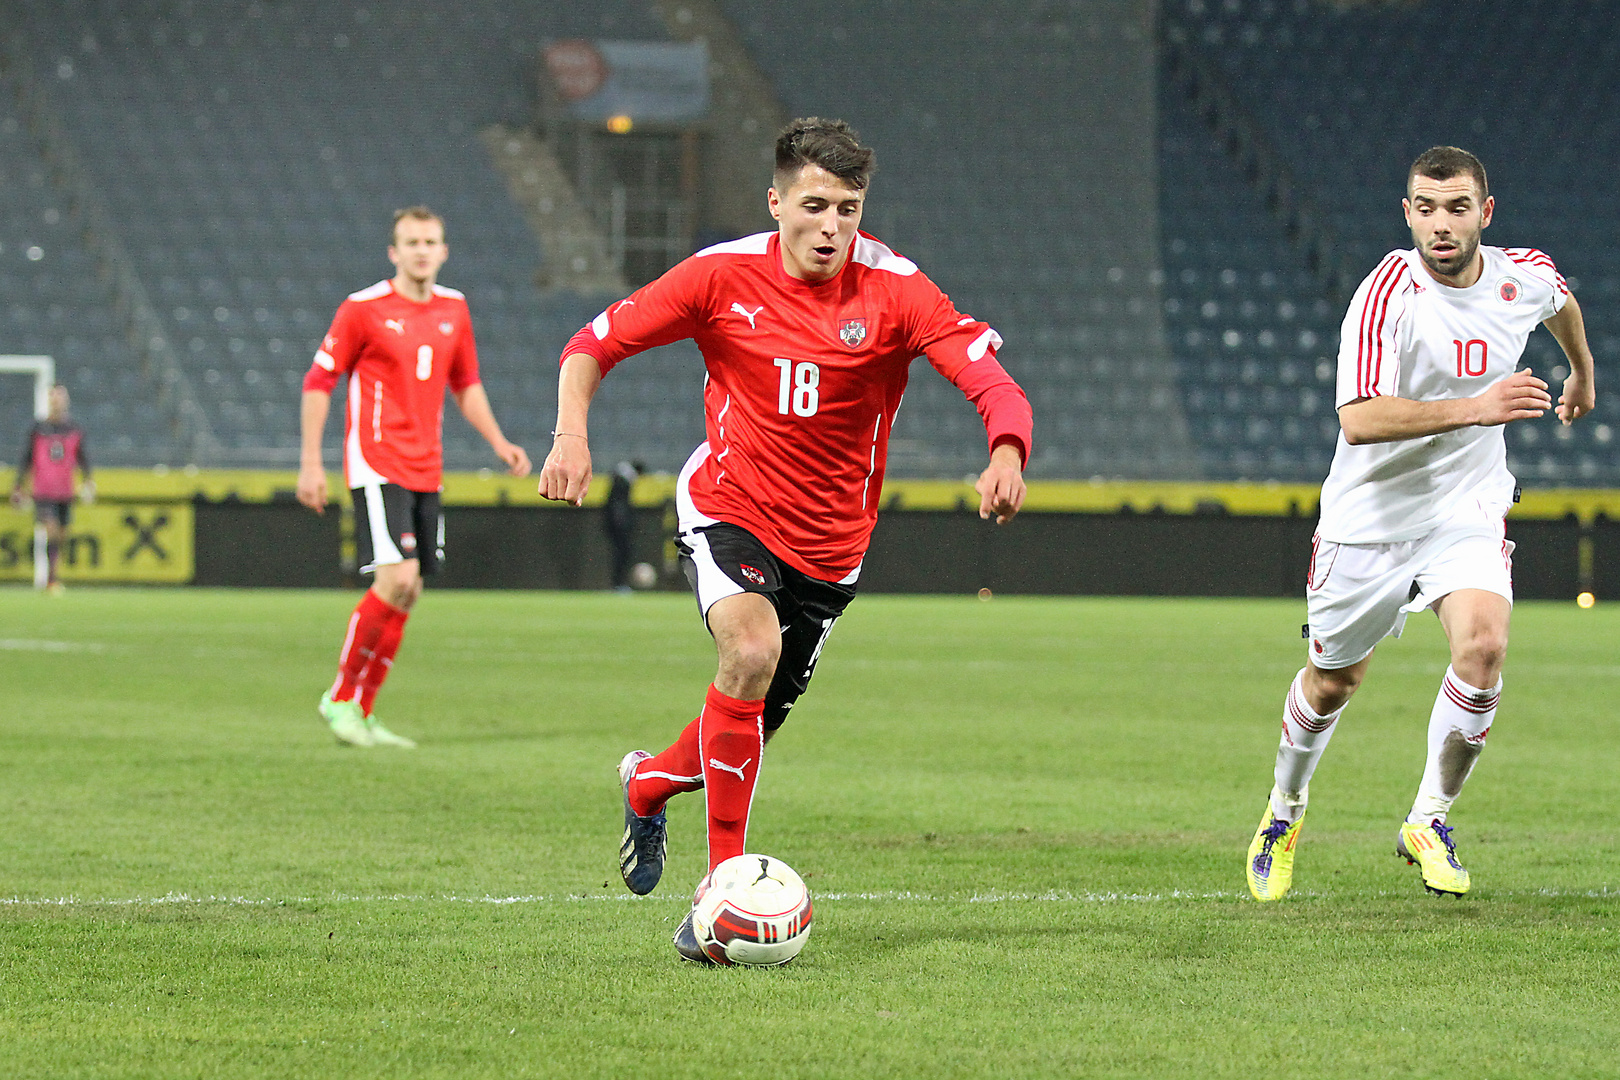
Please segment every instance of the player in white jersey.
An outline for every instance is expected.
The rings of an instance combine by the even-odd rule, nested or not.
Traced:
[[[1484,247],[1479,240],[1494,211],[1483,167],[1473,155],[1453,147],[1434,147],[1413,162],[1403,205],[1416,247],[1388,254],[1355,292],[1341,330],[1336,404],[1342,424],[1336,454],[1322,493],[1320,520],[1308,576],[1307,662],[1287,692],[1272,794],[1247,856],[1248,886],[1259,901],[1279,900],[1291,886],[1294,854],[1307,804],[1309,780],[1347,702],[1358,686],[1382,637],[1400,634],[1407,614],[1433,608],[1448,638],[1451,660],[1430,716],[1427,760],[1414,804],[1397,836],[1397,853],[1420,866],[1425,888],[1461,896],[1470,886],[1445,818],[1485,743],[1497,709],[1512,604],[1511,543],[1504,537],[1504,518],[1515,497],[1515,482],[1506,465],[1504,425],[1541,416],[1553,405],[1545,381],[1515,368],[1537,323],[1548,327],[1570,362],[1555,414],[1567,426],[1594,406],[1593,363],[1579,307],[1550,258],[1534,249]]]

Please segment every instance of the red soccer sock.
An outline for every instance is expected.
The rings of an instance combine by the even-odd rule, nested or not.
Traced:
[[[373,705],[378,692],[391,670],[394,657],[401,642],[409,612],[389,606],[385,616],[386,622],[373,648],[370,659],[358,675],[358,702],[363,713],[368,716],[372,713]]]
[[[657,814],[675,794],[702,789],[704,785],[699,742],[701,716],[688,724],[674,744],[658,754],[640,762],[629,788],[631,806],[639,816]]]
[[[762,700],[743,701],[726,696],[711,685],[699,723],[702,772],[706,791],[709,861],[710,870],[726,859],[744,853],[748,818],[763,747]]]
[[[368,590],[357,605],[349,622],[348,629],[340,655],[338,675],[330,692],[331,699],[336,701],[353,699],[357,693],[360,674],[374,653],[376,645],[389,621],[389,613],[397,611],[373,591]]]

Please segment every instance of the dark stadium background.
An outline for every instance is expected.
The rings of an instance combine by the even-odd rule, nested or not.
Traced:
[[[0,12],[0,353],[50,355],[70,389],[111,505],[194,507],[193,580],[200,584],[342,584],[345,519],[309,515],[291,502],[300,378],[339,300],[392,272],[383,256],[392,209],[423,202],[445,214],[453,255],[440,280],[469,294],[489,393],[508,434],[540,458],[550,440],[558,349],[602,305],[701,244],[770,226],[763,202],[773,130],[795,114],[844,116],[879,150],[879,169],[865,228],[918,262],[966,309],[1004,334],[1003,361],[1032,397],[1037,423],[1029,517],[997,533],[966,509],[964,476],[983,466],[982,428],[958,393],[919,364],[899,422],[867,587],[900,590],[1293,595],[1306,560],[1315,496],[1338,432],[1332,405],[1337,326],[1350,289],[1385,250],[1407,244],[1397,205],[1407,163],[1429,144],[1461,144],[1486,161],[1499,210],[1486,242],[1546,249],[1581,299],[1599,369],[1597,411],[1568,430],[1548,418],[1511,427],[1508,454],[1526,495],[1510,526],[1524,596],[1620,595],[1620,407],[1603,374],[1620,356],[1620,259],[1612,240],[1618,12],[1612,3],[1239,0],[830,3],[809,27],[786,0],[611,0],[584,4],[157,0],[7,0]],[[478,474],[496,463],[451,409],[445,435],[453,534],[461,529],[446,585],[603,586],[607,545],[595,517],[539,506],[532,485]],[[661,567],[668,477],[702,435],[699,357],[682,344],[616,369],[592,414],[598,472],[635,457],[657,471],[638,486],[643,556]],[[541,57],[570,40],[701,41],[709,51],[709,108],[696,123],[608,125],[574,120]],[[0,454],[14,454],[30,418],[29,386],[0,378]],[[92,565],[90,544],[66,577],[120,580],[110,533]],[[1562,359],[1549,334],[1534,334],[1524,362],[1556,380]],[[326,461],[340,463],[335,417]]]

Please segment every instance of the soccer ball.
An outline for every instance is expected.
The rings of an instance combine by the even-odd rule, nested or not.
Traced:
[[[653,588],[657,583],[657,572],[651,564],[646,562],[640,562],[633,565],[630,571],[629,577],[630,583],[634,588],[644,590]]]
[[[724,860],[709,873],[698,886],[693,913],[693,928],[699,945],[710,958],[720,965],[773,966],[787,963],[800,953],[809,938],[812,922],[812,902],[806,886],[797,873],[781,861],[766,855],[744,854]]]

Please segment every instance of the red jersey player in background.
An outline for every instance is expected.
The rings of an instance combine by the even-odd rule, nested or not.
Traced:
[[[93,501],[95,489],[85,448],[83,429],[69,417],[70,396],[65,386],[58,384],[50,389],[48,417],[30,427],[9,501],[18,508],[23,503],[26,480],[32,472],[31,494],[36,520],[46,535],[45,572],[41,581],[36,560],[36,583],[55,596],[64,592],[58,571],[62,542],[71,519],[72,504],[76,495],[88,503]],[[83,481],[76,493],[74,478],[75,468],[82,473]]]
[[[386,729],[372,713],[373,702],[392,665],[409,613],[421,593],[424,577],[437,571],[443,556],[443,521],[440,511],[443,399],[447,387],[463,414],[515,476],[527,476],[531,464],[525,450],[504,438],[481,384],[468,305],[463,294],[435,283],[448,254],[442,218],[423,206],[397,211],[388,256],[397,269],[394,277],[349,296],[340,307],[304,381],[301,412],[302,454],[296,493],[300,502],[322,514],[328,498],[321,444],[332,391],[340,377],[348,380],[344,451],[345,477],[353,498],[360,569],[375,579],[350,618],[340,654],[338,676],[318,708],[340,743],[413,747],[415,743]]]
[[[706,441],[691,455],[678,480],[679,550],[718,654],[718,672],[696,719],[659,755],[632,750],[619,765],[625,825],[620,873],[633,893],[648,894],[661,877],[665,852],[665,803],[677,793],[705,790],[710,868],[745,851],[747,820],[763,747],[807,686],[831,628],[852,598],[877,514],[890,431],[914,358],[923,355],[976,405],[987,428],[990,463],[977,482],[983,517],[1008,522],[1022,506],[1032,423],[1027,397],[995,360],[1001,339],[989,325],[962,314],[916,266],[858,229],[875,156],[844,122],[809,118],[791,123],[779,136],[768,205],[780,228],[702,250],[600,315],[567,343],[561,364],[557,430],[540,478],[540,494],[579,505],[592,475],[587,410],[603,375],[630,355],[683,338],[694,339],[706,359]],[[675,934],[676,950],[686,959],[709,962],[694,938],[690,912]]]

